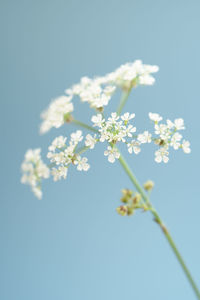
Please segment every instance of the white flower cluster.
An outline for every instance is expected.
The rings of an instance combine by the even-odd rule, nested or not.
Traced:
[[[41,179],[44,178],[48,178],[49,176],[49,169],[43,162],[40,155],[41,149],[30,149],[25,153],[25,157],[21,167],[23,174],[21,180],[22,183],[30,185],[34,194],[40,199],[42,198],[41,183]]]
[[[53,127],[58,128],[62,126],[64,124],[65,120],[65,116],[73,111],[73,105],[71,102],[72,97],[70,96],[60,96],[60,97],[54,100],[50,105],[48,109],[41,114],[41,119],[42,117],[43,121],[40,127],[40,133],[43,134],[47,132]]]
[[[126,113],[119,117],[116,113],[112,113],[108,120],[106,121],[102,114],[97,114],[92,117],[93,126],[98,127],[99,136],[97,140],[95,135],[94,142],[98,141],[103,142],[107,141],[110,145],[104,153],[105,156],[108,156],[108,161],[112,163],[121,156],[115,146],[119,142],[127,143],[128,151],[131,155],[133,153],[138,154],[141,150],[141,144],[144,144],[153,142],[160,147],[155,153],[155,161],[158,163],[162,162],[167,163],[169,159],[169,147],[173,147],[173,149],[177,150],[182,148],[185,153],[190,153],[190,145],[189,141],[183,140],[181,143],[182,135],[177,131],[185,129],[183,119],[175,119],[174,122],[167,120],[167,124],[159,123],[162,119],[161,115],[154,113],[149,113],[149,117],[154,123],[155,128],[154,133],[150,133],[149,131],[145,130],[144,132],[137,135],[135,133],[137,128],[132,125],[128,122],[135,117],[135,114]],[[90,135],[90,141],[94,138]]]
[[[155,81],[154,77],[150,74],[158,72],[159,68],[158,66],[154,65],[149,65],[143,64],[141,60],[136,60],[136,61],[122,65],[117,69],[115,71],[108,74],[103,78],[102,77],[102,82],[105,83],[111,83],[122,88],[126,90],[139,85],[153,85]]]
[[[62,178],[66,178],[67,176],[68,168],[71,163],[75,165],[77,165],[77,170],[82,171],[87,171],[90,167],[90,166],[87,162],[87,158],[85,157],[81,157],[79,154],[75,153],[75,149],[76,150],[79,143],[83,140],[82,131],[78,130],[77,131],[71,134],[71,138],[69,142],[69,145],[67,147],[66,142],[67,138],[62,136],[60,136],[53,140],[52,144],[49,147],[49,151],[47,155],[51,162],[53,167],[51,169],[51,174],[53,175],[54,181],[60,180]]]
[[[53,127],[58,128],[64,124],[66,115],[71,113],[74,109],[71,101],[74,96],[79,96],[82,102],[88,102],[91,107],[97,109],[97,110],[101,109],[105,106],[107,106],[112,96],[115,91],[116,87],[120,87],[124,90],[128,90],[139,85],[152,85],[155,81],[154,77],[150,74],[157,72],[159,70],[158,66],[151,65],[147,65],[143,64],[141,60],[137,60],[132,63],[128,63],[121,66],[114,71],[104,76],[91,79],[87,77],[82,77],[79,83],[74,85],[70,88],[65,90],[66,96],[62,96],[56,99],[51,103],[49,107],[41,116],[43,121],[40,127],[40,133],[45,133]]]
[[[120,153],[117,147],[119,143],[126,145],[127,149],[130,154],[136,154],[140,153],[142,145],[152,143],[159,147],[155,152],[155,161],[158,163],[169,161],[169,152],[170,148],[177,150],[181,148],[185,153],[191,153],[189,141],[184,140],[179,131],[184,130],[185,128],[183,119],[179,118],[172,121],[167,119],[165,123],[161,122],[163,118],[158,113],[149,113],[150,120],[154,122],[154,131],[150,132],[146,130],[142,133],[136,134],[136,127],[131,124],[136,114],[127,112],[120,116],[114,111],[108,118],[104,118],[103,109],[109,102],[113,94],[118,87],[124,91],[127,96],[133,87],[140,85],[151,85],[156,81],[152,75],[160,69],[156,65],[144,65],[141,60],[137,60],[132,63],[124,64],[114,71],[102,77],[97,77],[93,79],[86,77],[81,78],[80,83],[74,85],[65,91],[66,95],[58,98],[53,101],[48,108],[42,115],[43,121],[40,128],[40,132],[44,133],[48,131],[53,127],[58,128],[66,122],[74,121],[76,124],[96,132],[94,135],[88,134],[83,138],[82,131],[78,130],[71,134],[68,146],[66,143],[67,137],[60,136],[54,139],[49,148],[47,156],[51,163],[48,168],[41,159],[40,153],[40,149],[28,150],[25,155],[25,159],[22,165],[23,176],[21,182],[30,184],[34,193],[38,198],[42,198],[41,185],[41,179],[49,177],[50,173],[52,174],[54,181],[67,177],[68,168],[71,164],[76,166],[78,171],[88,171],[90,166],[86,157],[80,155],[88,149],[93,149],[98,142],[107,142],[107,147],[104,152],[110,163],[114,163],[118,159],[120,159]],[[81,101],[89,103],[90,107],[94,108],[97,114],[92,116],[93,127],[73,119],[71,114],[74,109],[72,101],[74,96],[79,96]],[[78,148],[78,145],[82,142],[84,146]]]
[[[136,132],[136,127],[133,127],[133,125],[129,124],[129,121],[135,117],[135,114],[132,114],[126,113],[120,117],[117,113],[113,113],[112,112],[111,117],[110,116],[106,122],[102,115],[103,114],[98,114],[92,117],[91,121],[95,124],[93,126],[99,127],[98,131],[100,136],[99,135],[99,140],[100,142],[104,142],[106,141],[112,145],[112,146],[108,146],[106,151],[104,153],[105,156],[108,156],[108,161],[112,163],[115,162],[115,159],[119,159],[120,155],[118,151],[114,146],[116,143],[120,142],[127,143],[127,138],[132,138],[134,133]],[[128,144],[129,146],[128,147],[130,148],[130,144]]]
[[[182,141],[182,135],[177,131],[185,129],[184,122],[185,121],[181,118],[175,119],[174,122],[168,119],[165,124],[159,122],[163,119],[159,114],[153,113],[149,113],[149,117],[154,123],[154,128],[156,137],[154,138],[154,142],[161,147],[160,148],[160,149],[155,152],[155,161],[158,163],[162,162],[167,163],[169,160],[169,156],[168,158],[169,152],[169,148],[171,147],[175,150],[177,150],[181,148],[183,149],[184,153],[190,153],[191,151],[190,146],[190,142],[185,140]]]
[[[91,107],[98,109],[107,105],[108,105],[110,99],[115,90],[115,86],[111,85],[103,86],[100,83],[98,79],[91,79],[87,77],[82,77],[80,83],[73,86],[72,87],[71,89],[67,89],[66,91],[67,95],[74,95],[79,96],[82,102],[87,102],[89,103]]]

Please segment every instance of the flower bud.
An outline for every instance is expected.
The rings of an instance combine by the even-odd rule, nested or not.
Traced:
[[[129,216],[134,214],[134,208],[129,206],[128,208],[127,206],[127,215]]]
[[[149,180],[145,182],[144,185],[143,184],[145,190],[147,191],[151,191],[152,190],[154,186],[154,182],[150,180]]]
[[[126,216],[127,214],[127,210],[128,212],[127,206],[122,205],[118,207],[117,208],[116,210],[118,213],[119,214],[122,216]]]
[[[66,113],[64,116],[64,120],[66,123],[70,123],[73,119],[72,115],[70,113]]]
[[[122,201],[120,202],[127,203],[128,203],[132,196],[133,192],[131,190],[127,189],[123,189],[122,191],[122,195],[123,195],[120,200]]]
[[[133,204],[136,205],[139,203],[142,197],[141,198],[141,194],[137,193],[136,192],[133,198]]]

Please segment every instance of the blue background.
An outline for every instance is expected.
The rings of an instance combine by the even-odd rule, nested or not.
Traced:
[[[55,183],[51,179],[43,184],[44,198],[39,202],[32,194],[28,187],[20,184],[20,165],[27,148],[42,147],[44,153],[54,137],[61,134],[68,135],[74,129],[71,125],[52,131],[44,136],[39,136],[40,113],[49,103],[51,99],[62,94],[64,89],[79,81],[80,76],[102,75],[113,70],[122,64],[139,58],[148,64],[158,64],[161,70],[156,75],[156,84],[152,87],[145,87],[134,90],[125,110],[135,112],[138,131],[150,126],[147,116],[149,111],[156,112],[168,118],[184,117],[187,128],[184,134],[192,143],[192,155],[185,155],[181,152],[172,152],[170,162],[166,165],[159,165],[154,162],[153,148],[147,146],[138,157],[124,154],[141,183],[150,178],[156,183],[152,196],[152,200],[171,230],[173,236],[197,282],[200,287],[200,250],[199,151],[199,111],[200,107],[199,100],[200,41],[199,37],[200,23],[200,2],[195,0],[187,1],[128,1],[89,1],[17,1],[1,0],[0,8],[1,53],[0,57],[1,107],[0,116],[1,146],[1,190],[0,213],[1,242],[0,253],[1,264],[0,273],[0,300],[69,299],[77,300],[144,299],[161,300],[182,299],[196,299],[180,267],[159,228],[152,220],[151,215],[139,213],[129,219],[118,216],[114,209],[119,205],[120,190],[125,187],[131,188],[131,184],[117,162],[111,165],[103,155],[104,145],[100,145],[87,154],[91,164],[91,168],[88,173],[77,172],[75,168],[71,168],[67,180]],[[76,117],[83,120],[88,120],[88,105],[76,105]],[[109,111],[115,110],[117,99],[113,100]]]

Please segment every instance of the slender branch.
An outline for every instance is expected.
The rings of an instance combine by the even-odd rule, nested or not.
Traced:
[[[117,110],[117,114],[120,115],[123,109],[124,105],[125,105],[131,91],[131,89],[130,87],[127,91],[123,91],[122,94],[122,96]]]
[[[94,132],[97,133],[98,133],[98,130],[97,130],[91,126],[88,125],[82,122],[75,119],[73,119],[72,122],[76,125],[80,126],[84,128]]]
[[[84,146],[78,149],[76,154],[79,155],[83,153],[89,149],[89,147],[88,146]]]
[[[159,215],[151,203],[148,196],[146,194],[133,173],[126,162],[122,155],[120,153],[120,156],[119,161],[124,170],[137,190],[141,195],[146,204],[148,205],[154,217],[154,219],[160,226],[166,238],[181,266],[185,274],[193,289],[193,290],[197,297],[197,299],[200,299],[200,292],[196,284],[193,279],[191,274],[186,265],[172,238],[170,234]]]

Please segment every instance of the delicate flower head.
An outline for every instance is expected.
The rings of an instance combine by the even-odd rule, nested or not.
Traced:
[[[161,148],[155,152],[155,160],[157,163],[161,163],[163,161],[165,163],[167,163],[169,160],[169,156],[168,158],[169,153],[165,147],[163,147]]]
[[[124,114],[121,116],[121,118],[125,123],[126,124],[132,119],[136,116],[135,115],[134,113],[132,114],[131,114],[128,112]]]
[[[71,143],[76,145],[81,141],[83,140],[82,131],[81,130],[77,130],[77,131],[71,134]]]
[[[78,155],[75,159],[74,162],[75,165],[77,165],[77,170],[82,171],[88,171],[90,167],[91,166],[87,163],[88,159],[85,157],[82,158],[82,157]]]
[[[68,170],[68,168],[64,166],[60,166],[56,169],[57,168],[52,168],[51,173],[53,177],[54,181],[57,181],[61,179],[62,178],[66,179]]]
[[[72,97],[70,96],[61,96],[53,101],[50,105],[48,109],[41,114],[41,119],[42,117],[43,121],[40,127],[40,133],[43,134],[50,130],[53,127],[57,128],[61,127],[64,123],[65,121],[64,119],[65,115],[72,112],[74,108],[73,109],[73,105],[71,102]]]
[[[177,118],[179,119],[175,119],[174,124],[174,125],[177,131],[178,130],[184,130],[185,128],[184,124],[184,120],[181,118]]]
[[[140,142],[136,140],[132,140],[131,142],[127,144],[128,150],[128,151],[131,155],[134,151],[135,154],[138,154],[141,150],[140,146]]]
[[[89,134],[87,134],[86,137],[85,141],[85,145],[91,149],[93,149],[97,141],[96,138],[96,134],[94,137]]]
[[[186,152],[187,154],[191,152],[190,146],[190,142],[185,140],[183,140],[182,147],[182,148],[185,154]]]
[[[46,178],[45,179],[49,177],[49,169],[43,162],[40,155],[41,149],[37,148],[39,149],[30,149],[26,152],[24,161],[23,162],[21,166],[21,167],[23,174],[22,179],[21,177],[21,182],[25,184],[29,184],[31,187],[33,192],[36,196],[36,197],[40,199],[42,198],[41,183],[42,178]]]
[[[98,127],[102,127],[103,124],[105,120],[103,118],[101,114],[97,114],[97,115],[92,116],[91,121],[94,123],[93,126]]]
[[[144,131],[144,133],[138,135],[138,141],[141,143],[150,143],[151,141],[152,133],[151,135],[148,131]]]
[[[60,137],[56,137],[53,141],[51,145],[51,147],[50,145],[48,149],[50,150],[48,151],[52,151],[54,152],[57,147],[59,149],[65,147],[65,142],[66,144],[67,137],[59,136]]]
[[[160,115],[156,113],[151,113],[150,111],[149,116],[150,120],[151,120],[157,123],[163,119]]]
[[[120,155],[120,154],[116,148],[109,146],[108,146],[106,151],[104,151],[104,155],[107,156],[108,156],[108,161],[112,163],[114,163],[116,159],[119,159]]]
[[[152,85],[155,81],[155,80],[151,75],[151,73],[153,73],[157,72],[159,68],[156,66],[152,66],[143,64],[141,60],[137,60],[132,63],[128,63],[120,66],[119,68],[112,72],[106,75],[102,80],[102,82],[107,83],[111,83],[122,88],[123,89],[129,89],[138,85]]]
[[[172,135],[170,144],[175,150],[179,149],[181,144],[180,145],[181,138],[182,140],[182,135],[177,132],[176,132]]]

